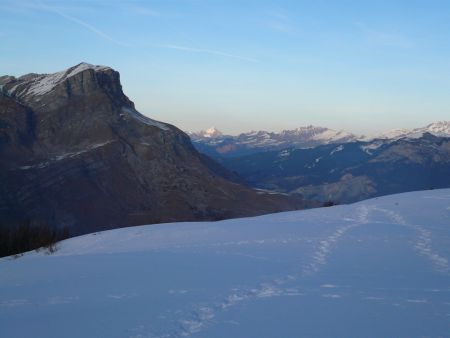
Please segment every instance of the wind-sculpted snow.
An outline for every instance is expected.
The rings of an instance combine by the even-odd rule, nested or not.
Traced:
[[[31,252],[17,259],[7,258],[0,261],[0,327],[4,337],[147,337],[160,338],[195,337],[446,337],[450,331],[450,189],[394,195],[348,205],[216,222],[163,224],[120,229],[78,237],[60,243],[54,255]]]

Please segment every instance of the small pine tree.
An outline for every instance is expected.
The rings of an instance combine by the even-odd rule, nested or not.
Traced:
[[[325,201],[322,205],[324,207],[329,207],[337,205],[337,203],[331,200],[327,200],[329,201]]]

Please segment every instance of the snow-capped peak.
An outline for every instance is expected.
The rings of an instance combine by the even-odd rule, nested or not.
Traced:
[[[62,71],[50,74],[36,74],[32,73],[21,76],[17,79],[11,78],[12,82],[15,82],[12,87],[7,90],[8,94],[16,96],[21,96],[25,97],[32,96],[40,96],[50,92],[60,83],[86,70],[91,69],[95,71],[101,71],[110,69],[109,67],[90,64],[83,62],[79,64]]]
[[[384,139],[398,139],[407,137],[408,138],[418,138],[422,137],[424,133],[429,133],[439,137],[450,137],[450,121],[439,121],[430,124],[424,127],[417,128],[411,129],[402,129],[398,128],[396,129],[392,129],[386,132],[378,134],[372,138],[368,138],[368,140],[375,138]]]
[[[221,132],[213,126],[213,127],[208,128],[204,133],[205,137],[214,137],[221,136],[222,134],[222,132]]]
[[[213,126],[205,130],[203,130],[199,132],[189,133],[191,135],[200,138],[214,138],[218,137],[223,136],[223,133]]]
[[[422,129],[437,136],[449,136],[450,134],[450,121],[437,121],[439,122],[432,123],[423,128],[420,129]]]

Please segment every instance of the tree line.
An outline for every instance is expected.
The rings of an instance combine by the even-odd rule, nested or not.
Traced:
[[[0,224],[0,257],[16,255],[32,250],[46,249],[48,253],[56,252],[56,243],[71,236],[67,227],[60,228],[45,222],[40,222],[25,220],[15,226]]]

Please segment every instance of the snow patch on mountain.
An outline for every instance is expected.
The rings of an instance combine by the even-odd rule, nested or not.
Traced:
[[[424,133],[429,133],[435,136],[442,137],[450,137],[450,121],[439,121],[430,124],[424,127],[417,128],[411,129],[392,129],[386,132],[378,134],[370,139],[389,139],[412,138],[418,138],[422,137]]]
[[[450,136],[450,121],[437,121],[439,122],[432,123],[425,127],[423,128],[418,128],[420,129],[424,132],[428,132],[436,136]]]
[[[342,131],[337,131],[332,129],[328,129],[320,133],[314,135],[313,138],[315,140],[325,141],[325,143],[329,143],[340,142],[350,140],[355,140],[356,136],[348,132]]]
[[[368,155],[372,155],[374,150],[378,149],[379,148],[384,145],[384,142],[382,141],[374,141],[360,146],[360,149],[367,153]]]
[[[337,152],[339,152],[343,150],[344,150],[344,145],[340,145],[334,149],[330,152],[330,156]]]
[[[286,149],[287,150],[281,150],[283,151],[279,152],[278,156],[281,158],[290,156],[290,150]]]
[[[125,107],[123,107],[122,110],[123,112],[145,124],[151,126],[153,126],[165,131],[169,130],[169,128],[166,124],[152,119],[146,116],[145,116],[136,110],[131,108]]]
[[[392,129],[386,132],[380,133],[381,134],[376,134],[375,136],[367,138],[367,140],[378,139],[397,139],[399,138],[406,137],[407,134],[410,133],[410,130],[401,128],[395,128],[397,129]]]

